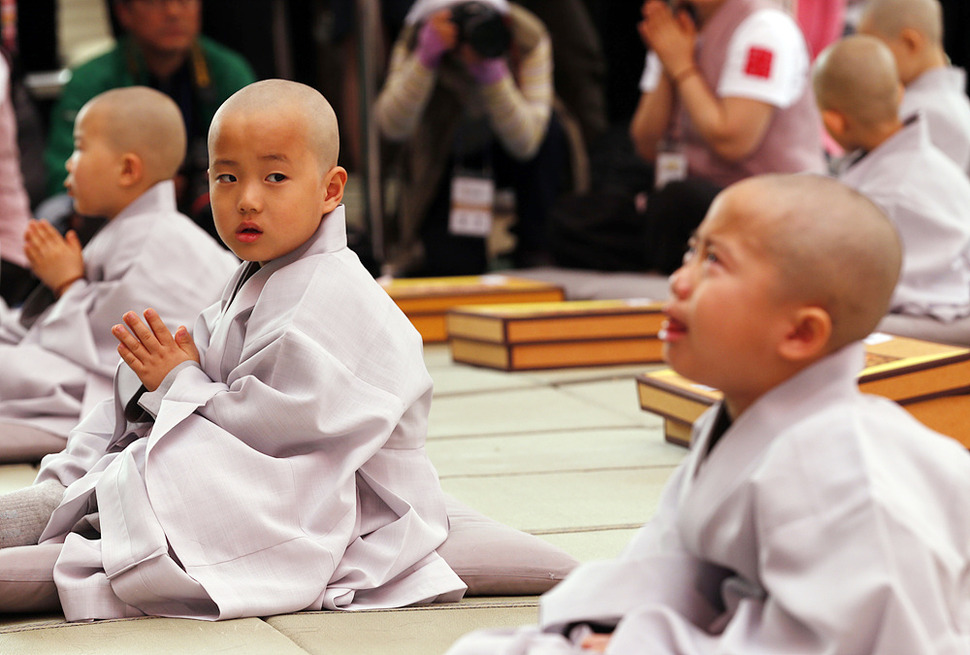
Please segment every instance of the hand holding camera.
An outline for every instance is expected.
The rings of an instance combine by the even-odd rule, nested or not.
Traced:
[[[479,84],[489,84],[499,80],[509,71],[505,58],[511,44],[511,34],[505,17],[493,7],[481,2],[471,1],[458,3],[449,9],[442,10],[431,15],[421,28],[418,38],[417,56],[427,68],[436,68],[444,54],[453,50]]]
[[[451,12],[446,9],[432,14],[422,26],[419,32],[416,53],[420,61],[428,68],[434,69],[438,66],[444,53],[454,49],[458,42],[458,28],[451,20]]]

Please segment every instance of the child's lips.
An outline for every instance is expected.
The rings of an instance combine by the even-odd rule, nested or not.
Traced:
[[[239,241],[245,243],[252,243],[259,239],[263,232],[256,225],[249,223],[243,223],[236,229],[236,236]]]
[[[687,332],[687,328],[686,324],[668,313],[666,319],[663,323],[659,332],[658,337],[662,342],[670,343],[679,340],[685,336]]]

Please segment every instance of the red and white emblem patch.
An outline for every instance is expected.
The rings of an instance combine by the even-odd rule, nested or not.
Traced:
[[[745,74],[753,77],[770,78],[771,74],[773,58],[773,51],[764,48],[753,46],[749,50],[745,67]]]

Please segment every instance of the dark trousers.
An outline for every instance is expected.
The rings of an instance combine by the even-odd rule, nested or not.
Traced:
[[[566,195],[557,203],[552,222],[552,252],[558,265],[571,268],[611,271],[651,271],[669,274],[680,266],[689,238],[703,219],[719,188],[699,179],[669,183],[661,191],[636,191],[606,184],[583,195]]]
[[[521,161],[508,155],[495,139],[489,153],[462,156],[461,166],[472,170],[484,168],[486,160],[490,160],[497,189],[510,188],[515,192],[517,221],[512,229],[517,241],[513,257],[514,266],[526,266],[548,250],[547,224],[552,206],[567,187],[570,170],[566,135],[558,120],[553,116],[541,147],[531,160]],[[451,174],[458,163],[452,158],[420,229],[420,235],[425,251],[425,264],[411,275],[422,276],[472,275],[484,273],[488,265],[485,238],[451,235],[448,228],[451,205]]]

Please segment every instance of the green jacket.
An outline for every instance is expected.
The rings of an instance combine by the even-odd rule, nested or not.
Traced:
[[[66,176],[65,163],[73,151],[73,126],[77,113],[86,102],[100,93],[110,89],[138,85],[151,85],[141,56],[129,37],[123,37],[112,50],[81,65],[72,71],[71,79],[64,87],[51,115],[48,139],[44,157],[47,170],[47,191],[49,195],[64,193],[63,183]],[[204,61],[195,66],[194,71],[196,83],[195,108],[197,124],[206,131],[213,115],[225,99],[244,86],[256,80],[255,74],[247,61],[239,54],[205,37],[198,37],[198,51]],[[189,135],[190,144],[195,135]]]

